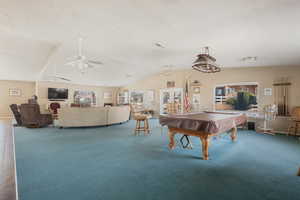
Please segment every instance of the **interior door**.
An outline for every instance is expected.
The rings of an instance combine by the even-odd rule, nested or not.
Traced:
[[[161,89],[160,92],[160,114],[168,114],[167,109],[168,102],[169,103],[177,103],[180,105],[179,108],[179,112],[182,112],[183,110],[183,89],[181,88],[171,88],[167,89]]]

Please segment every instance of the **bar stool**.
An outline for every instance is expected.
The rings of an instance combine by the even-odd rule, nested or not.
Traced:
[[[150,133],[149,124],[147,115],[138,114],[140,115],[135,115],[134,118],[136,121],[135,135],[136,135],[141,131],[143,131],[145,135]],[[143,124],[143,126],[141,126],[141,121]]]
[[[300,131],[300,107],[295,107],[292,111],[292,116],[290,125],[288,130],[288,134],[290,135],[299,136],[298,131],[299,129]],[[292,133],[293,131],[293,135]]]

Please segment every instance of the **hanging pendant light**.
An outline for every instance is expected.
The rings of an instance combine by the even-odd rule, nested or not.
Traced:
[[[221,70],[221,68],[217,66],[216,62],[215,64],[216,59],[213,57],[209,55],[209,47],[204,47],[204,52],[198,55],[197,57],[198,57],[196,61],[194,63],[192,67],[195,70],[205,73],[213,73],[220,72]]]

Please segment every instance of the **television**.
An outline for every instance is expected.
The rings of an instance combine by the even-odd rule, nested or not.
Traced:
[[[57,100],[61,100],[68,99],[68,89],[62,88],[48,88],[48,99]]]

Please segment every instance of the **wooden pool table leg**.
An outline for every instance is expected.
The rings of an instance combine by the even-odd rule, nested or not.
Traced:
[[[231,137],[232,141],[236,141],[237,135],[237,128],[235,125],[235,127],[231,129]]]
[[[208,150],[209,146],[209,138],[210,140],[209,136],[200,136],[201,141],[202,145],[202,150],[203,160],[208,160],[209,158]]]
[[[169,134],[168,132],[170,142],[169,143],[169,147],[172,151],[174,149],[176,145],[175,142],[174,137],[176,133],[177,132],[174,132],[169,129]]]

